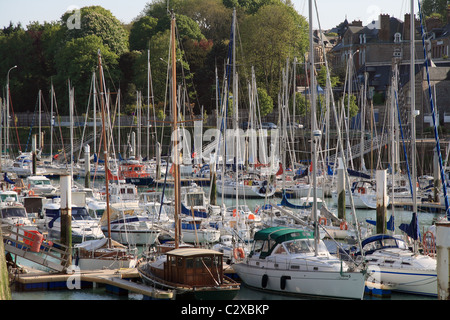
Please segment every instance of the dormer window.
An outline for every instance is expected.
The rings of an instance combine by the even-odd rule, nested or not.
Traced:
[[[397,33],[399,32],[395,33],[394,38],[394,42],[396,43],[400,43],[402,39],[401,38],[401,33]]]

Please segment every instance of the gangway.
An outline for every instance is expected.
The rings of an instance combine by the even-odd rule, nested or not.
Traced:
[[[21,226],[13,226],[9,224],[2,224],[2,231],[5,251],[21,257],[25,259],[59,272],[63,272],[70,264],[69,254],[70,256],[70,248],[59,243],[54,242],[50,243],[43,240],[36,250],[35,241],[39,241],[29,229]]]

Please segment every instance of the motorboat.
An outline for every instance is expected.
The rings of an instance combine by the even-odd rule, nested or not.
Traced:
[[[177,299],[208,300],[232,300],[239,291],[240,287],[239,283],[229,278],[224,274],[223,253],[214,250],[189,247],[181,247],[163,253],[154,260],[149,262],[143,261],[136,266],[143,282],[150,286],[175,291]]]
[[[71,205],[71,214],[72,218],[71,222],[72,238],[72,243],[80,243],[86,240],[92,240],[104,238],[104,235],[97,220],[93,219],[89,214],[87,208],[82,206]],[[45,220],[45,224],[43,232],[47,231],[50,237],[58,239],[60,238],[61,228],[61,214],[60,199],[55,197],[54,201],[44,204],[43,208]]]
[[[241,198],[262,198],[271,197],[275,194],[276,188],[266,180],[256,179],[245,179],[237,182],[230,178],[225,178],[224,181],[218,179],[216,185],[217,193],[222,194],[226,197],[236,197],[236,193]]]
[[[27,177],[25,182],[28,189],[29,195],[48,196],[55,196],[57,191],[57,188],[51,184],[51,180],[48,178],[44,176],[39,175],[35,176],[29,176]]]
[[[155,243],[161,231],[159,228],[154,225],[152,220],[142,212],[140,207],[138,205],[132,206],[128,203],[115,203],[110,205],[110,227],[108,231],[107,219],[106,215],[102,215],[102,219],[100,221],[102,230],[106,237],[110,231],[110,237],[114,240],[125,245],[151,245]]]
[[[120,164],[119,169],[119,178],[125,180],[126,183],[130,183],[135,185],[144,186],[151,186],[154,182],[154,178],[153,174],[148,169],[146,165],[137,160],[133,159],[128,160],[124,161]]]
[[[220,238],[220,230],[217,229],[210,226],[202,218],[192,217],[185,217],[181,218],[181,229],[182,241],[187,243],[210,244],[218,242]]]

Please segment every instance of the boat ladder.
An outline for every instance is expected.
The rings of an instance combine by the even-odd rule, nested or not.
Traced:
[[[4,246],[5,251],[53,270],[61,272],[65,270],[70,265],[70,248],[59,243],[46,241],[42,241],[42,236],[40,233],[30,232],[29,228],[25,228],[21,226],[15,226],[2,224],[2,230]],[[37,233],[41,237],[36,237]],[[38,244],[35,243],[37,240]]]

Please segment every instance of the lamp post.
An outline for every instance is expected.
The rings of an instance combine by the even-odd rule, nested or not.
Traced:
[[[6,137],[5,150],[7,152],[9,152],[9,118],[10,100],[10,96],[9,77],[10,71],[18,67],[15,65],[8,70],[7,77],[7,97],[6,116],[6,126],[5,139]]]

